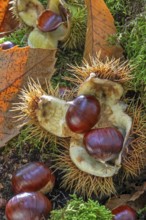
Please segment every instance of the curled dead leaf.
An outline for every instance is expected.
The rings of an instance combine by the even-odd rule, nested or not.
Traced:
[[[136,191],[134,193],[128,194],[124,194],[116,196],[113,197],[108,200],[106,204],[106,207],[110,209],[111,210],[112,210],[118,207],[118,206],[125,205],[131,206],[133,208],[138,211],[140,209],[144,208],[146,199],[146,183],[144,182],[142,186],[136,187]]]
[[[14,18],[11,11],[10,12],[11,4],[9,4],[9,0],[1,0],[0,5],[0,37],[2,37],[8,33],[9,33],[13,32],[16,27],[18,27],[19,22]]]
[[[9,1],[10,0],[1,0],[0,9],[0,25],[1,25],[5,16],[5,12],[6,13]]]

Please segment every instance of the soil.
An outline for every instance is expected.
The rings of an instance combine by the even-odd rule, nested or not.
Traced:
[[[6,219],[5,214],[5,206],[7,201],[14,196],[14,194],[12,190],[11,180],[12,176],[19,168],[28,163],[31,162],[39,161],[45,163],[50,168],[51,164],[49,153],[47,152],[47,148],[40,152],[40,150],[35,148],[30,150],[31,146],[28,144],[24,144],[23,149],[18,148],[8,149],[4,148],[0,150],[0,220],[4,220]],[[58,180],[59,174],[55,175],[57,177],[56,180],[55,186],[52,192],[46,195],[52,201],[53,209],[56,208],[61,208],[67,201],[70,197],[69,198],[69,193],[64,190],[60,189],[59,184],[59,178]]]
[[[7,147],[0,150],[0,220],[4,220],[6,219],[5,214],[5,206],[8,200],[14,196],[14,194],[12,190],[11,181],[12,176],[16,171],[17,170],[24,165],[30,162],[39,161],[45,163],[49,168],[52,164],[49,153],[48,148],[49,147],[46,147],[42,150],[35,148],[31,149],[31,147],[29,143],[25,143],[23,147],[15,147],[11,148]],[[71,196],[68,196],[74,192],[69,192],[64,189],[60,188],[60,184],[59,186],[61,176],[59,173],[55,173],[56,179],[55,187],[54,188],[52,192],[47,194],[46,196],[51,200],[53,205],[53,209],[60,208],[64,206]],[[143,184],[146,180],[146,170],[143,170],[142,175],[136,178],[133,184],[133,180],[124,181],[123,184],[119,183],[119,179],[116,180],[117,191],[119,195],[124,194],[130,194],[134,192],[136,187]],[[105,198],[99,199],[100,203],[105,204],[105,203],[108,199],[108,197],[103,197]],[[92,199],[96,200],[98,198],[93,195]]]

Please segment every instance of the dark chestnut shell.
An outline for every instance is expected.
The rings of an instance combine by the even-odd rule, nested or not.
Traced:
[[[102,128],[94,129],[85,134],[83,140],[85,146],[87,151],[89,154],[97,159],[99,159],[105,161],[112,159],[113,157],[119,153],[122,149],[124,139],[122,135],[118,129],[111,127],[105,127],[107,128]]]
[[[112,210],[112,214],[114,215],[113,220],[137,220],[137,214],[135,210],[129,206],[125,205],[122,205]]]
[[[52,183],[52,189],[53,187],[55,182],[55,178],[51,171],[47,166],[40,162],[32,162],[27,164],[18,170],[12,177],[12,184],[13,190],[15,193],[26,192],[33,192],[41,190],[44,187],[49,183],[47,182],[51,182],[50,186],[50,188]],[[49,192],[49,189],[48,190]],[[51,192],[51,189],[50,190]]]
[[[35,219],[40,220],[44,217],[47,217],[49,213],[52,209],[52,207],[51,203],[46,196],[39,192],[31,192],[27,193],[22,193],[15,196],[9,200],[6,206],[5,213],[8,220],[33,220]]]
[[[50,32],[55,30],[61,25],[63,21],[62,22],[62,17],[54,12],[50,10],[46,10],[44,11],[43,11],[41,15],[38,17],[37,26],[41,31],[46,32]]]
[[[72,101],[67,111],[66,116],[66,122],[71,131],[78,133],[83,133],[90,130],[94,125],[98,122],[100,113],[100,104],[99,102],[94,96],[90,95],[82,95],[80,96],[79,96]]]
[[[0,44],[0,49],[1,47],[4,51],[5,50],[9,49],[15,46],[12,42],[8,41],[6,41]]]

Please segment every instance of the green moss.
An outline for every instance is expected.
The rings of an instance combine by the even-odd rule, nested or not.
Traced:
[[[13,148],[17,148],[21,151],[22,148],[23,150],[24,145],[28,143],[31,147],[31,149],[30,150],[35,148],[40,149],[41,149],[42,145],[42,141],[41,140],[37,138],[31,137],[31,133],[29,127],[26,126],[22,129],[21,130],[18,136],[17,136],[10,141],[8,142],[7,147],[10,148],[8,147]]]
[[[44,7],[45,9],[48,3],[48,0],[39,0],[42,4]]]
[[[102,205],[101,205],[96,201],[94,201],[90,199],[86,202],[84,202],[82,198],[78,198],[74,195],[73,194],[72,198],[63,209],[54,210],[51,212],[51,216],[50,220],[92,220],[112,220],[112,216],[111,212]]]
[[[145,220],[146,218],[146,205],[145,207],[139,210],[138,211],[138,219],[141,220]]]
[[[85,42],[86,29],[87,17],[87,10],[84,4],[79,5],[81,4],[74,2],[76,1],[69,1],[69,3],[67,5],[68,10],[69,10],[71,15],[70,24],[70,31],[67,36],[65,40],[66,41],[62,44],[64,48],[73,49],[83,49]],[[77,2],[79,2],[78,0]]]
[[[132,81],[131,82],[131,89],[138,91],[141,93],[141,101],[142,99],[145,106],[146,102],[145,104],[146,97],[145,93],[146,85],[146,70],[145,66],[146,60],[146,9],[146,1],[144,0],[136,1],[128,0],[115,0],[117,1],[111,0],[106,0],[106,2],[114,17],[118,32],[117,35],[113,36],[109,38],[109,42],[112,44],[120,43],[124,49],[124,53],[127,60],[128,59],[130,64],[134,67],[132,73],[134,77]]]
[[[143,15],[140,15],[134,20],[130,22],[128,26],[126,26],[122,33],[119,35],[120,37],[119,39],[121,43],[125,50],[127,56],[130,61],[130,63],[134,65],[135,67],[133,73],[135,77],[135,78],[133,81],[133,82],[137,88],[137,85],[141,85],[144,83],[146,83],[146,70],[145,66],[146,60],[146,20],[146,14],[141,14]]]
[[[63,50],[59,49],[57,54],[56,71],[51,80],[52,81],[54,86],[55,86],[59,83],[60,86],[70,87],[74,86],[71,83],[65,80],[62,79],[65,77],[66,77],[70,76],[71,72],[69,71],[70,67],[68,66],[73,65],[81,65],[82,61],[83,54],[82,53],[84,52],[77,50]]]
[[[119,25],[124,25],[126,21],[126,20],[130,20],[135,18],[136,15],[143,11],[143,5],[145,4],[145,0],[134,1],[132,0],[105,0],[105,2],[110,10],[115,19],[115,23]]]
[[[23,47],[27,46],[27,38],[30,31],[30,28],[24,27],[16,30],[12,33],[11,34],[0,39],[0,43],[2,43],[6,41],[10,41],[16,45],[21,46],[19,47]]]
[[[105,0],[105,2],[110,10],[113,16],[115,16],[119,14],[120,15],[125,15],[129,12],[127,11],[128,7],[127,5],[128,1],[122,0]]]
[[[66,0],[66,2],[70,4],[82,5],[86,2],[83,0]]]
[[[140,98],[143,104],[146,106],[146,96],[145,92],[146,88],[146,67],[145,69],[146,58],[146,13],[141,13],[143,14],[138,15],[135,19],[131,21],[126,25],[122,27],[121,28],[121,32],[120,32],[116,35],[110,38],[109,40],[111,44],[116,44],[116,42],[120,42],[120,43],[124,49],[124,52],[126,57],[133,68],[132,72],[130,73],[133,75],[133,79],[130,83],[131,90],[132,89],[140,92]]]

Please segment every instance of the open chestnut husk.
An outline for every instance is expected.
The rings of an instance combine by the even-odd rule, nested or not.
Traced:
[[[5,213],[8,220],[33,220],[35,219],[40,220],[44,217],[47,217],[49,213],[52,209],[52,207],[51,203],[46,196],[39,192],[24,192],[26,193],[22,193],[15,196],[9,200],[6,206]]]
[[[27,164],[18,170],[12,177],[12,187],[14,192],[18,194],[18,193],[25,192],[31,192],[40,191],[43,193],[47,193],[51,191],[54,186],[55,182],[55,177],[54,175],[48,167],[44,164],[40,162],[32,162]]]
[[[107,161],[114,158],[122,149],[124,139],[122,135],[119,130],[113,127],[107,127],[103,128],[97,128],[92,130],[88,132],[84,135],[83,142],[85,146],[88,153],[92,156],[98,160],[105,161]]]
[[[137,214],[135,210],[129,206],[127,205],[122,205],[112,210],[112,214],[114,215],[113,220],[137,220]]]
[[[100,104],[99,102],[94,96],[90,95],[80,95],[71,102],[70,101],[70,105],[66,113],[66,122],[71,131],[78,133],[83,133],[89,130],[96,124],[99,119],[100,111]]]

